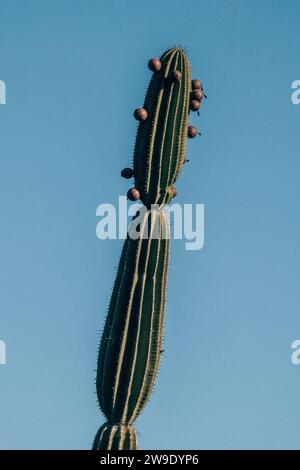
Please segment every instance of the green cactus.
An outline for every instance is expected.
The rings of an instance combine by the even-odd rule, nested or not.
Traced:
[[[95,437],[93,446],[93,450],[137,450],[137,438],[135,429],[130,425],[126,425],[120,424],[116,425],[112,425],[105,423],[98,431]]]
[[[140,121],[138,129],[134,154],[134,169],[123,169],[122,174],[125,178],[135,177],[135,187],[127,194],[130,199],[140,199],[144,205],[145,210],[140,218],[140,236],[135,240],[128,234],[122,253],[99,349],[96,384],[99,405],[107,421],[98,431],[94,440],[93,449],[137,449],[136,433],[132,425],[149,399],[159,367],[162,344],[166,294],[167,273],[169,260],[169,218],[163,207],[176,193],[173,185],[185,161],[185,151],[187,136],[195,137],[188,127],[188,115],[190,109],[195,110],[195,106],[191,104],[191,83],[189,61],[184,51],[180,48],[172,48],[165,52],[160,59],[152,59],[149,63],[149,67],[153,72],[143,107],[135,111],[135,117]],[[153,210],[153,203],[158,206]]]
[[[96,383],[99,404],[109,423],[126,425],[130,425],[136,418],[149,397],[159,365],[166,293],[166,281],[169,257],[169,226],[167,214],[162,211],[147,211],[142,218],[139,239],[135,240],[128,236],[125,242],[112,295],[109,309],[100,345]],[[106,435],[99,434],[95,441],[94,447],[103,449],[103,439],[106,446]],[[120,447],[136,442],[136,438],[132,440],[120,441]],[[158,231],[158,237],[154,238],[155,231]]]
[[[185,151],[187,136],[189,106],[191,86],[190,68],[188,59],[184,51],[178,48],[172,48],[160,57],[161,67],[160,72],[154,72],[145,98],[144,107],[148,115],[146,120],[140,122],[138,130],[134,154],[134,169],[135,186],[140,192],[140,199],[149,209],[152,204],[168,204],[172,196],[172,187],[185,161]],[[174,72],[178,73],[177,77]]]

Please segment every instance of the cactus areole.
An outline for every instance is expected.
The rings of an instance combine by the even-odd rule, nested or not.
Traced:
[[[134,116],[139,122],[133,157],[133,168],[124,168],[120,174],[125,178],[134,178],[134,187],[128,190],[127,197],[131,200],[141,200],[146,209],[140,223],[139,235],[138,239],[127,236],[121,256],[100,344],[98,359],[96,383],[98,402],[107,421],[98,429],[93,445],[93,450],[128,450],[137,448],[137,433],[132,425],[148,401],[153,388],[161,357],[165,308],[167,276],[169,261],[169,221],[167,212],[162,209],[176,194],[175,182],[186,160],[185,154],[187,137],[193,137],[198,133],[195,127],[187,125],[190,109],[197,109],[197,105],[191,102],[192,83],[188,58],[183,48],[175,47],[168,50],[159,58],[150,59],[148,66],[153,73],[146,95],[144,104],[134,112]],[[193,80],[193,88],[201,92],[200,81]],[[157,205],[154,210],[152,204]]]

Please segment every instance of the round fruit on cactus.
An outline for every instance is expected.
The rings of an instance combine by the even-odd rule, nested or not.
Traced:
[[[147,119],[148,115],[148,114],[145,108],[137,108],[134,112],[134,116],[136,120],[141,121],[145,121]]]

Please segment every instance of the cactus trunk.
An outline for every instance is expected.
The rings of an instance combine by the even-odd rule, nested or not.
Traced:
[[[124,244],[100,345],[99,351],[96,382],[99,405],[107,421],[98,431],[94,440],[93,449],[137,449],[136,433],[132,425],[149,399],[159,367],[162,343],[165,308],[167,275],[169,260],[169,218],[163,208],[177,193],[173,186],[185,162],[185,150],[188,133],[188,117],[191,106],[191,82],[189,61],[184,51],[176,47],[166,51],[159,59],[152,59],[149,63],[149,68],[154,72],[145,97],[144,107],[136,110],[134,116],[140,121],[134,150],[133,169],[125,168],[121,173],[126,179],[134,176],[135,187],[128,191],[128,198],[132,200],[140,199],[145,207],[140,223],[139,238],[133,239],[129,233]]]

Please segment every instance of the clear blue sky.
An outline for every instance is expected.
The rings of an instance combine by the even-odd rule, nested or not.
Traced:
[[[188,49],[194,78],[203,79],[208,97],[200,117],[193,115],[191,121],[201,129],[204,136],[187,144],[189,162],[179,180],[177,203],[205,203],[205,248],[199,252],[185,251],[183,241],[172,241],[165,336],[165,353],[153,396],[136,424],[142,448],[196,449],[267,448],[300,448],[300,366],[291,365],[291,341],[300,338],[300,221],[300,164],[299,153],[300,107],[291,104],[291,82],[299,78],[299,2],[270,0],[194,1],[162,0],[156,1],[0,0],[0,78],[7,84],[7,104],[0,107],[0,286],[0,338],[7,344],[7,364],[0,367],[0,448],[87,449],[103,419],[97,407],[94,383],[98,340],[110,297],[122,241],[101,241],[96,238],[96,206],[102,202],[116,203],[130,186],[118,176],[121,169],[131,163],[136,127],[131,111],[142,103],[149,76],[146,62],[177,42]]]

